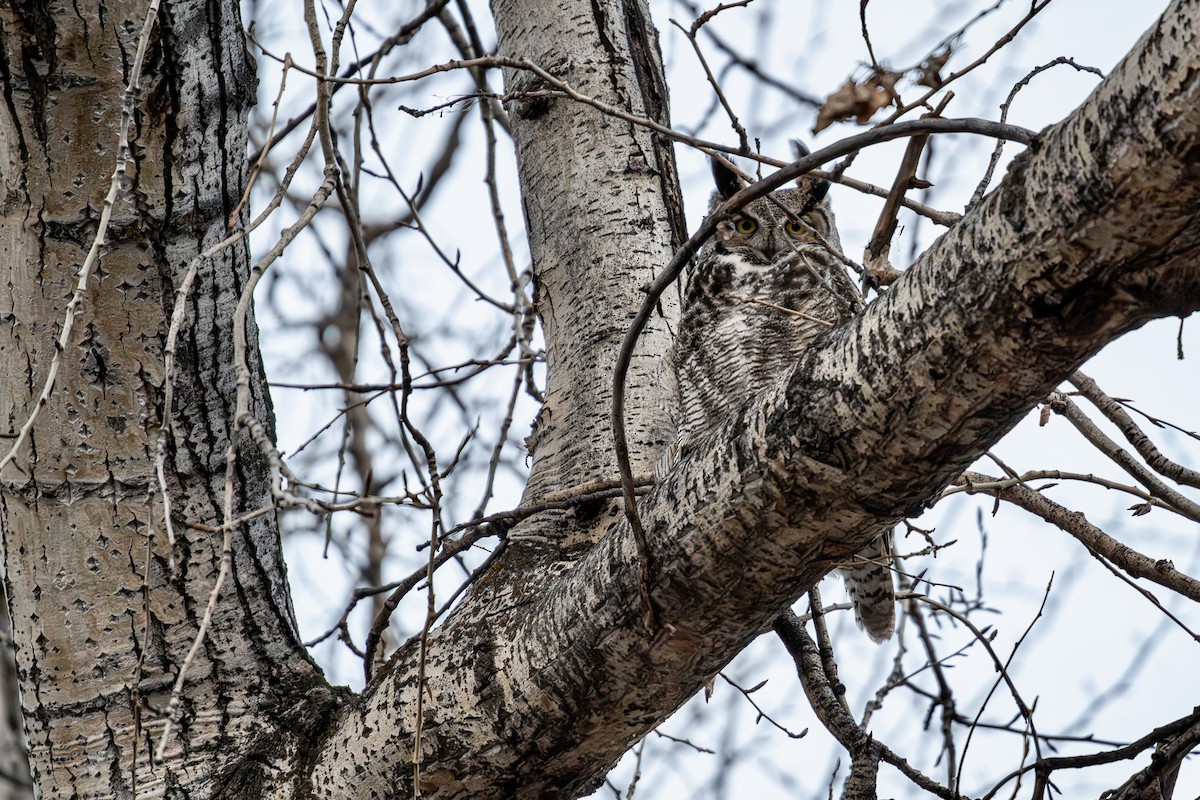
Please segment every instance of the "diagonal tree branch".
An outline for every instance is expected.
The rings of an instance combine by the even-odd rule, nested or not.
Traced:
[[[1092,552],[1112,562],[1133,577],[1143,578],[1176,592],[1196,602],[1200,602],[1200,581],[1176,569],[1168,559],[1154,559],[1125,545],[1088,521],[1084,514],[1059,505],[1040,492],[1022,485],[997,490],[980,489],[980,492],[1008,501],[1045,520],[1071,535]],[[982,483],[994,480],[991,476],[968,471],[964,476],[972,483]]]

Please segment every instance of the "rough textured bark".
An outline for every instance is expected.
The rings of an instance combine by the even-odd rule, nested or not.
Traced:
[[[603,387],[611,383],[617,347],[640,301],[642,285],[648,283],[686,237],[673,152],[668,143],[633,124],[582,111],[574,103],[542,100],[513,102],[515,139],[536,284],[535,300],[545,333],[548,375],[546,401],[536,426],[536,461],[525,500],[601,477],[616,477],[610,428],[611,396]],[[667,96],[656,35],[646,3],[635,0],[554,0],[542,3],[496,0],[494,10],[502,53],[543,65],[581,91],[634,114],[667,124]],[[648,329],[631,368],[630,428],[636,472],[649,473],[659,453],[653,438],[656,409],[654,375],[670,335],[665,323],[677,317],[677,298],[668,298],[660,315]],[[506,75],[508,92],[535,89],[540,81],[530,73],[510,70]],[[560,525],[539,525],[544,535],[562,536]]]
[[[133,132],[132,188],[119,199],[97,274],[62,362],[58,384],[17,462],[4,471],[0,515],[23,709],[33,769],[42,797],[129,796],[136,796],[251,797],[272,766],[294,754],[311,714],[294,707],[318,675],[294,633],[274,519],[266,516],[235,532],[233,576],[215,609],[213,629],[188,673],[182,714],[161,767],[150,767],[171,686],[196,633],[221,557],[221,538],[184,527],[183,520],[218,523],[235,379],[228,327],[249,266],[244,246],[233,247],[204,265],[188,307],[189,329],[181,344],[168,475],[176,517],[176,573],[170,573],[154,474],[154,442],[163,412],[163,345],[176,284],[191,258],[220,239],[245,182],[245,119],[256,85],[235,3],[164,3],[146,61],[145,90]],[[23,424],[41,390],[77,270],[97,231],[97,216],[114,167],[123,86],[148,4],[139,0],[122,4],[4,3],[0,10],[1,161],[4,187],[0,234],[4,286],[0,350],[0,414],[13,429]],[[249,509],[268,502],[264,465],[252,446],[240,448],[239,507]],[[255,411],[266,420],[270,410],[261,371],[256,369]]]
[[[661,569],[652,588],[665,631],[652,641],[639,628],[636,549],[623,521],[583,509],[568,522],[598,542],[577,562],[532,586],[518,547],[430,641],[427,688],[432,701],[423,739],[424,790],[437,796],[572,797],[594,786],[627,746],[675,709],[830,567],[903,517],[919,510],[1072,370],[1112,339],[1152,318],[1200,309],[1200,224],[1200,84],[1194,79],[1200,2],[1176,2],[1089,100],[1016,162],[1001,187],[941,239],[885,296],[810,352],[778,390],[743,408],[640,502],[640,513]],[[312,776],[320,797],[387,797],[407,780],[412,734],[397,735],[397,721],[410,725],[416,682],[415,653],[403,648],[332,734]],[[592,281],[540,286],[550,352],[592,341],[630,306],[596,303],[597,313],[566,315],[593,288],[623,280],[633,303],[645,272],[601,261],[588,264]],[[600,24],[587,36],[613,45],[603,25],[617,15],[610,3],[496,3],[499,29],[521,32],[520,55],[540,56],[565,46],[559,24]],[[602,446],[579,408],[607,406],[609,388],[597,379],[539,438],[539,458],[572,451],[581,438]],[[544,170],[520,150],[535,254],[545,257],[536,239],[548,226],[538,218],[557,196],[529,197],[529,192],[584,192],[569,170],[543,188],[533,178]],[[637,155],[619,135],[625,123],[594,122],[610,138],[589,143],[615,164]],[[602,223],[622,230],[618,207],[601,206],[566,223],[574,233]],[[541,130],[540,147],[574,153],[577,131],[565,125]],[[565,52],[552,68],[588,71],[578,57]],[[594,477],[588,452],[568,482]],[[514,572],[526,581],[520,591],[505,582]],[[631,409],[635,430],[644,405]]]

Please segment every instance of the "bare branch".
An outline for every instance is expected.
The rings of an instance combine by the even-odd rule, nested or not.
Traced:
[[[1200,504],[1169,487],[1129,453],[1106,435],[1065,395],[1056,393],[1051,396],[1050,404],[1053,411],[1064,416],[1089,442],[1141,484],[1146,487],[1156,500],[1194,522],[1200,522]]]
[[[1196,488],[1200,488],[1200,471],[1187,468],[1167,458],[1158,449],[1132,418],[1122,409],[1120,404],[1102,391],[1096,382],[1081,372],[1076,372],[1068,379],[1084,397],[1088,399],[1104,416],[1117,426],[1130,443],[1146,461],[1148,465],[1160,474],[1179,483]]]
[[[817,716],[845,749],[852,754],[861,754],[877,764],[880,759],[894,766],[921,789],[945,800],[958,800],[961,796],[934,781],[913,768],[905,760],[863,731],[844,707],[824,671],[817,645],[793,612],[787,611],[774,622],[773,629],[793,658],[802,685]]]
[[[1168,559],[1152,559],[1119,542],[1088,521],[1082,513],[1072,511],[1054,502],[1041,493],[1019,484],[992,489],[978,489],[978,491],[1014,504],[1038,516],[1074,537],[1091,551],[1104,557],[1132,576],[1146,579],[1200,603],[1200,581],[1176,570]],[[975,486],[999,486],[1002,482],[983,474],[971,472],[964,476]]]

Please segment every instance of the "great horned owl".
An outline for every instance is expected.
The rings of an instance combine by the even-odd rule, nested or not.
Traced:
[[[739,405],[773,385],[819,336],[849,318],[862,304],[861,297],[835,253],[840,251],[840,241],[827,195],[828,181],[805,177],[792,189],[778,191],[755,201],[721,221],[685,277],[680,325],[664,371],[678,406],[672,451],[708,432]],[[876,641],[886,640],[894,630],[894,590],[890,567],[890,532],[856,555],[854,565],[841,568],[860,625]],[[716,186],[709,213],[743,186],[736,174],[714,158],[713,171]],[[659,469],[675,459],[669,452]]]

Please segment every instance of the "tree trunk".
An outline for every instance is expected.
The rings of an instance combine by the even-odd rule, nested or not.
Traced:
[[[185,527],[184,520],[219,526],[235,389],[230,323],[250,266],[244,241],[204,262],[187,302],[187,326],[180,340],[167,474],[177,538],[171,571],[155,471],[155,442],[164,411],[163,347],[178,284],[193,257],[227,235],[225,224],[245,186],[246,115],[254,97],[254,65],[247,57],[236,3],[164,3],[146,55],[144,90],[133,129],[129,188],[118,197],[98,268],[62,357],[56,386],[16,461],[5,470],[0,512],[23,710],[33,772],[42,797],[153,796],[190,791],[192,796],[256,797],[255,783],[294,755],[310,715],[296,704],[320,677],[295,636],[274,515],[261,516],[233,532],[232,575],[214,609],[211,630],[187,672],[179,717],[167,741],[165,766],[151,766],[174,682],[197,635],[221,560],[221,536]],[[69,3],[4,3],[2,14],[4,112],[0,116],[5,198],[0,226],[7,299],[0,336],[0,409],[14,430],[32,413],[47,376],[78,269],[93,241],[116,158],[123,91],[148,3],[137,0],[81,9]],[[237,512],[270,504],[264,459],[245,441],[238,454]],[[258,360],[253,365],[254,413],[270,426],[270,405]]]
[[[22,719],[17,671],[11,637],[11,623],[8,611],[7,597],[0,597],[0,629],[4,637],[3,652],[0,656],[0,800],[30,800],[34,795]]]
[[[617,349],[649,283],[687,237],[673,151],[669,143],[641,127],[583,110],[571,101],[517,100],[512,103],[520,180],[533,260],[535,299],[545,336],[548,383],[545,402],[536,427],[536,462],[524,497],[527,502],[593,479],[616,476],[611,429],[611,383]],[[604,2],[497,0],[494,10],[502,53],[544,65],[577,89],[628,112],[669,126],[667,95],[655,30],[644,0]],[[671,342],[668,326],[678,315],[677,297],[668,297],[643,337],[631,369],[629,413],[635,472],[651,473],[661,444],[654,440],[659,406],[655,382],[659,356]],[[530,72],[506,71],[508,93],[538,89],[540,80]],[[559,515],[555,522],[530,526],[555,540],[566,534]],[[590,544],[601,525],[584,524],[583,541]]]

